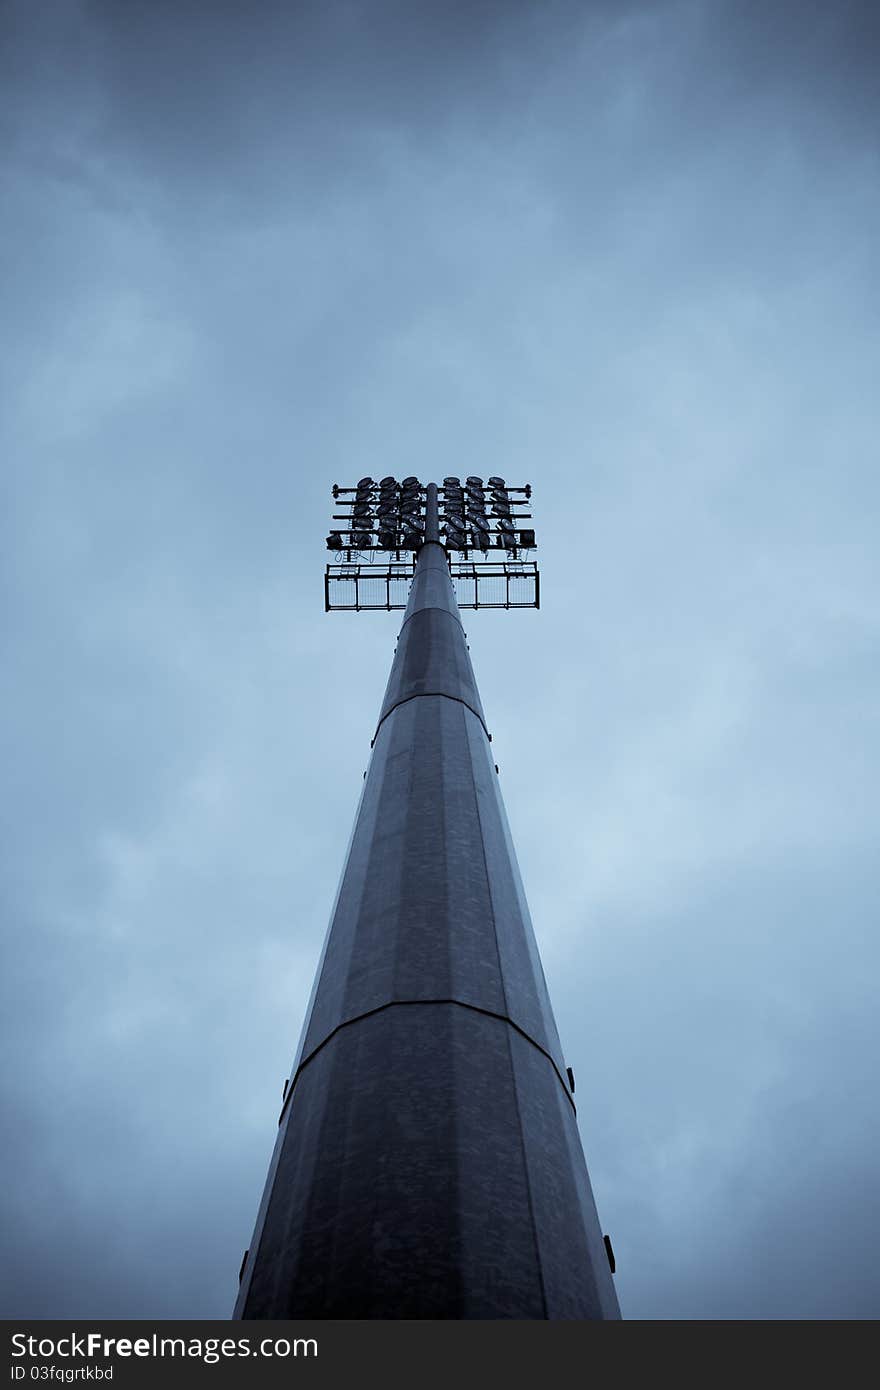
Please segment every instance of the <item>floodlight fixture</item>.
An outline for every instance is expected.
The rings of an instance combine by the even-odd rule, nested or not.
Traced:
[[[485,552],[490,548],[490,536],[488,530],[481,528],[474,528],[473,533],[474,541],[477,548]]]

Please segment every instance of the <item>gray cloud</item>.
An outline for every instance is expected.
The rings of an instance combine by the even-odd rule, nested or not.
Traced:
[[[876,1103],[872,1098],[877,729],[876,407],[878,191],[875,8],[735,5],[79,5],[9,6],[2,76],[6,246],[3,259],[3,754],[6,773],[2,914],[8,953],[4,1308],[8,1316],[228,1316],[268,1160],[281,1084],[297,1040],[396,632],[396,615],[324,618],[320,588],[331,482],[365,472],[495,471],[533,482],[545,597],[541,614],[468,614],[466,623],[563,1041],[577,1074],[582,1129],[601,1216],[614,1239],[625,1316],[876,1317]]]

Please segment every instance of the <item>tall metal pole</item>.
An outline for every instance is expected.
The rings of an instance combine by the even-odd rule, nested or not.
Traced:
[[[440,544],[439,530],[438,488],[436,484],[428,483],[426,490],[426,505],[425,538],[426,543],[431,542]]]
[[[351,841],[283,1109],[269,1174],[234,1313],[236,1318],[618,1318],[620,1314],[576,1124],[574,1103],[503,806],[492,750],[438,526],[437,487],[427,488],[426,524]]]

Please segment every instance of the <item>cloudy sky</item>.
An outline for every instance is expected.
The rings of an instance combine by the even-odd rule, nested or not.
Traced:
[[[331,484],[370,474],[498,473],[532,485],[543,578],[541,612],[465,615],[562,1042],[577,1075],[580,1125],[603,1225],[613,1238],[625,1317],[878,1317],[877,887],[878,677],[880,22],[875,4],[731,0],[305,0],[7,0],[0,11],[3,742],[3,1315],[7,1317],[229,1317],[369,749],[400,615],[323,615],[322,584]]]

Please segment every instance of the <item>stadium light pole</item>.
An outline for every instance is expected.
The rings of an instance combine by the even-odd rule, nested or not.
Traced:
[[[500,792],[498,773],[458,607],[538,607],[538,567],[521,553],[535,545],[527,508],[532,490],[474,478],[422,485],[413,478],[333,489],[345,527],[331,532],[327,546],[342,553],[324,578],[327,609],[398,608],[408,598],[355,824],[291,1075],[285,1086],[278,1134],[250,1248],[243,1260],[234,1318],[619,1319],[610,1242],[601,1232],[576,1122],[573,1073],[563,1057]]]

